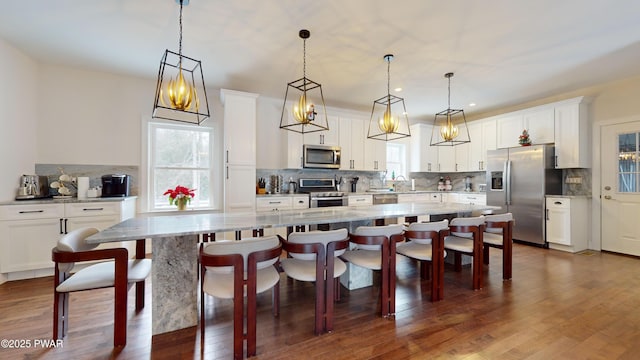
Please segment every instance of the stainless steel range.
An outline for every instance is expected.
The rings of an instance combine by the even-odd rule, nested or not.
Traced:
[[[298,188],[300,193],[308,193],[310,198],[309,204],[311,208],[338,206],[347,206],[348,198],[345,193],[336,189],[336,183],[335,179],[299,179],[299,184]]]

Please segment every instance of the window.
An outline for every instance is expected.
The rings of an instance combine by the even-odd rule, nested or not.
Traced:
[[[618,135],[618,192],[631,193],[639,192],[640,188],[638,183],[640,182],[640,169],[638,165],[640,158],[638,155],[640,154],[640,133],[627,133]]]
[[[213,204],[212,168],[213,162],[213,128],[152,122],[149,125],[149,167],[148,188],[149,210],[175,210],[175,206],[169,205],[168,196],[163,194],[168,189],[174,189],[178,184],[196,190],[194,197],[189,205],[190,208],[211,208]]]
[[[391,179],[394,174],[396,178],[399,176],[403,176],[406,180],[406,161],[405,150],[406,146],[404,144],[394,143],[388,143],[386,148],[387,152],[387,179]]]

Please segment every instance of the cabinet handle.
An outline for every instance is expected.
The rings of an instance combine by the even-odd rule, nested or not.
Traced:
[[[549,209],[546,209],[546,220],[549,220]]]
[[[279,204],[282,202],[278,201],[270,201],[269,204]]]
[[[229,177],[229,170],[227,165],[226,170],[226,178],[228,181]]]
[[[442,164],[438,163],[438,171],[442,170],[441,169],[441,165]]]
[[[554,167],[556,167],[557,169],[558,165],[558,156],[556,156],[558,155],[554,156],[555,162]]]
[[[68,219],[64,219],[64,234],[65,234],[69,233],[66,231],[68,231],[67,222],[68,224]]]
[[[226,154],[226,163],[229,163],[229,152],[227,149]]]
[[[430,173],[431,169],[431,163],[428,163],[427,171],[428,170]]]
[[[60,234],[64,234],[63,229],[63,219],[61,218],[59,219],[60,223]]]
[[[42,213],[45,211],[43,210],[32,210],[30,211],[19,211],[20,214],[37,213]]]
[[[458,169],[458,165],[456,162],[455,166],[455,170],[457,173]]]
[[[83,211],[101,211],[105,209],[101,207],[102,208],[83,208]]]

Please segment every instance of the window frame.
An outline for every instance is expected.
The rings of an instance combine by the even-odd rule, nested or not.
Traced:
[[[386,161],[388,170],[386,176],[386,180],[395,180],[392,177],[393,170],[391,170],[389,164],[400,164],[401,169],[401,173],[395,173],[395,177],[402,176],[406,179],[409,177],[407,172],[408,168],[407,159],[407,144],[403,143],[391,142],[387,142],[386,147]],[[389,150],[390,147],[395,147],[399,148],[399,161],[390,161]]]

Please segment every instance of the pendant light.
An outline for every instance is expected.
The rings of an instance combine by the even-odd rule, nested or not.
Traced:
[[[390,94],[390,62],[394,59],[394,54],[388,54],[383,57],[387,64],[387,95],[374,101],[367,136],[370,139],[382,140],[385,141],[394,140],[410,136],[409,124],[404,99]]]
[[[157,83],[152,117],[195,124],[200,124],[210,116],[203,75],[200,61],[182,55],[182,23],[183,5],[188,5],[189,0],[175,0],[180,5],[179,28],[179,48],[178,53],[166,50],[161,60]]]
[[[329,130],[324,99],[322,89],[320,84],[311,80],[306,77],[306,41],[310,36],[310,31],[304,29],[299,31],[299,37],[303,39],[303,77],[287,84],[287,89],[285,95],[284,103],[281,116],[280,128],[296,132],[303,134],[308,133]],[[291,110],[287,112],[287,103],[291,104]],[[321,103],[314,103],[314,99],[320,102]]]
[[[445,110],[435,114],[430,145],[433,146],[454,146],[470,142],[470,139],[465,115],[463,110],[451,109],[450,100],[450,92],[451,77],[453,77],[454,73],[450,72],[443,76],[448,79],[448,108]]]

